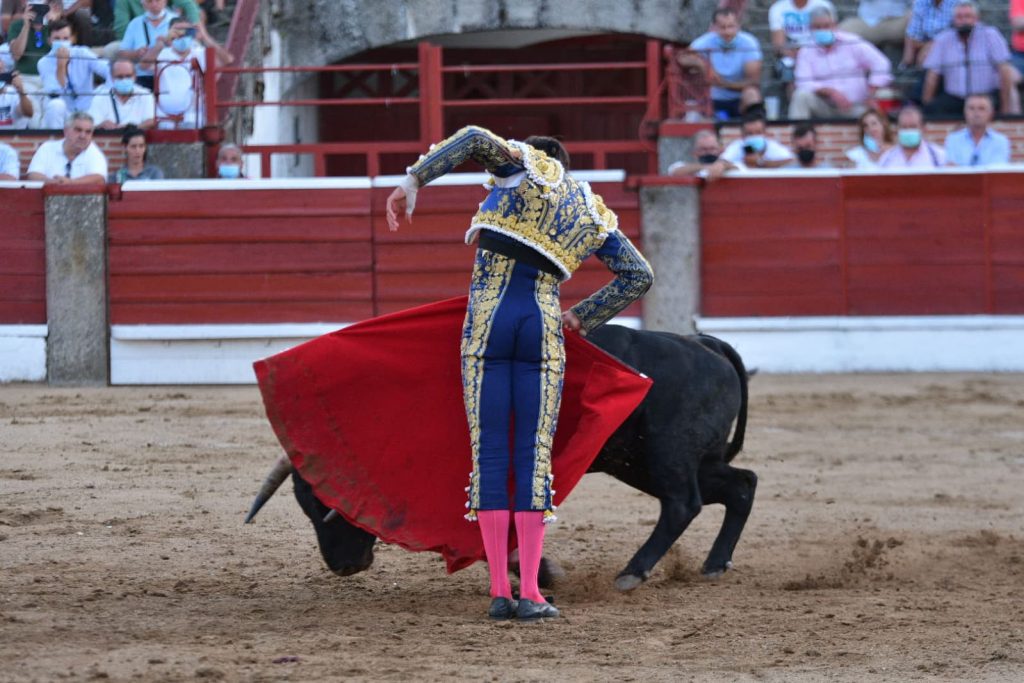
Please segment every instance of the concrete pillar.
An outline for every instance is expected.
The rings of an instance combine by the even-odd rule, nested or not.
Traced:
[[[58,189],[45,198],[46,285],[48,328],[47,360],[48,380],[50,384],[79,386],[106,385],[109,379],[106,206],[106,194],[58,194],[62,190]]]
[[[190,179],[206,177],[205,170],[205,145],[201,143],[169,143],[165,144],[151,144],[148,148],[148,158],[149,162],[161,167],[167,179]]]
[[[700,313],[700,191],[698,184],[686,184],[641,186],[640,201],[644,254],[651,264],[655,274],[655,283],[644,299],[644,329],[668,331],[683,334],[695,333],[694,317]]]

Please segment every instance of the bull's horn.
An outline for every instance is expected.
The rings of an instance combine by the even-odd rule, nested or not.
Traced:
[[[286,456],[281,456],[276,462],[270,472],[265,479],[259,490],[245,519],[245,523],[250,523],[262,507],[276,491],[293,470],[293,466]]]
[[[326,524],[332,521],[340,515],[336,510],[332,509],[325,515],[322,521]]]

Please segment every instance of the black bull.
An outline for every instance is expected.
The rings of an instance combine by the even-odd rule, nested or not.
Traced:
[[[732,467],[729,463],[743,446],[748,401],[747,374],[740,356],[726,343],[708,335],[684,336],[661,332],[639,331],[608,324],[592,332],[587,339],[655,380],[644,401],[607,442],[588,471],[603,472],[659,500],[661,507],[659,518],[652,533],[615,580],[619,590],[632,590],[649,577],[653,568],[706,504],[719,503],[726,507],[723,523],[702,569],[705,575],[718,576],[731,566],[732,555],[752,507],[757,479],[753,472]],[[321,553],[330,570],[342,576],[364,571],[372,564],[375,537],[337,517],[325,522],[329,509],[315,497],[310,486],[293,471],[295,498],[314,525]],[[543,580],[555,566],[546,561],[541,573]],[[735,421],[735,430],[730,442],[729,436]]]

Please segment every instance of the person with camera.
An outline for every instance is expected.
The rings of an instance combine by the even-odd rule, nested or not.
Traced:
[[[49,24],[51,50],[38,61],[38,69],[44,95],[42,128],[59,129],[70,112],[87,111],[91,105],[95,88],[95,79],[99,78],[108,84],[110,80],[109,63],[100,59],[87,47],[76,45],[77,35],[66,20],[59,19]]]
[[[11,63],[4,70],[19,72],[24,90],[32,101],[34,115],[38,115],[42,107],[42,84],[38,72],[38,60],[50,51],[49,38],[49,22],[60,19],[60,11],[56,4],[38,3],[27,4],[23,2],[13,1],[5,4],[4,20],[10,19],[8,37],[10,41],[0,47],[0,61]],[[29,128],[34,126],[29,122]]]
[[[160,40],[168,34],[172,20],[181,15],[168,9],[168,0],[143,0],[143,4],[146,9],[145,13],[135,17],[128,22],[119,46],[118,57],[131,60],[138,63],[137,82],[152,91],[154,87],[154,59],[146,57],[156,45],[162,49],[164,45]]]
[[[145,59],[157,62],[160,86],[157,104],[159,118],[167,120],[160,123],[158,127],[196,128],[203,122],[203,105],[201,89],[197,91],[198,81],[206,71],[206,46],[214,47],[218,65],[228,65],[234,60],[231,54],[210,37],[202,25],[194,25],[183,18],[179,17],[172,20],[167,34],[161,37],[147,53]]]
[[[0,71],[0,129],[26,128],[34,113],[34,105],[26,93],[23,81],[18,71]]]
[[[725,171],[725,161],[739,169],[767,169],[783,167],[793,161],[795,157],[788,148],[775,140],[766,136],[767,126],[764,114],[758,110],[746,115],[741,125],[741,138],[730,143],[708,173],[722,174],[716,171]]]

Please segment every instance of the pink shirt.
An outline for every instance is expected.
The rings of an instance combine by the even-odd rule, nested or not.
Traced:
[[[1009,16],[1011,20],[1024,15],[1024,0],[1010,0]],[[1024,31],[1012,31],[1012,46],[1015,51],[1024,52]]]
[[[869,97],[869,87],[883,87],[891,83],[891,64],[882,52],[866,41],[851,33],[835,31],[836,42],[827,49],[816,45],[802,47],[798,52],[795,70],[796,89],[814,91],[826,88],[833,88],[843,94],[852,103],[864,103]]]
[[[897,145],[883,153],[878,162],[878,167],[889,168],[933,168],[945,166],[946,162],[945,151],[936,145],[923,140],[916,150],[908,157],[903,147]]]

